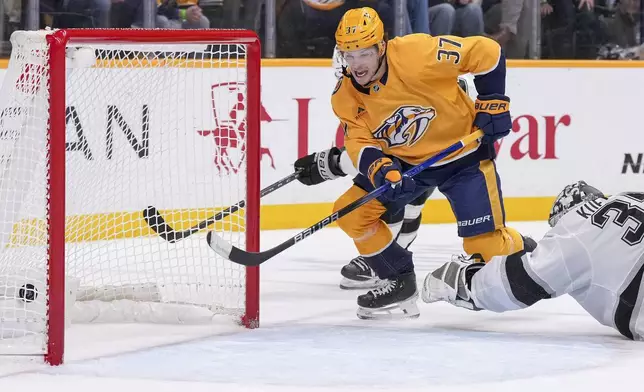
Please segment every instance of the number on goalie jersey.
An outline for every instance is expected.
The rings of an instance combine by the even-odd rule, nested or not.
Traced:
[[[504,257],[494,257],[486,266],[469,263],[463,259],[450,262],[428,275],[423,290],[423,299],[427,302],[446,301],[458,306],[501,312],[525,308],[540,300],[569,294],[591,315],[601,323],[614,328],[629,339],[644,340],[644,214],[644,192],[626,192],[607,198],[595,189],[580,181],[567,187],[560,194],[552,210],[550,222],[553,227],[538,244],[534,252],[528,255],[523,252]]]

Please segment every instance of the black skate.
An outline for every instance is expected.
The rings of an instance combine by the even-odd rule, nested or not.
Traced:
[[[408,318],[417,318],[420,314],[416,303],[418,296],[415,273],[411,272],[392,279],[385,280],[381,287],[374,289],[363,295],[359,296],[357,301],[359,306],[357,316],[362,319],[385,319]],[[395,312],[399,310],[402,312]]]
[[[376,288],[382,285],[383,281],[379,279],[376,274],[367,263],[362,256],[358,256],[350,261],[350,262],[341,269],[341,274],[343,277],[340,283],[340,288],[345,290],[356,289],[369,289]]]

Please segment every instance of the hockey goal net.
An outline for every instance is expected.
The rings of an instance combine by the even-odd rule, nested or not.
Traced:
[[[259,114],[260,52],[258,39],[254,32],[226,30],[96,30],[16,31],[11,38],[13,50],[0,95],[0,355],[43,355],[51,365],[63,362],[65,324],[80,322],[121,322],[176,323],[210,322],[217,314],[237,318],[248,327],[258,326],[258,269],[234,265],[208,248],[203,231],[173,243],[161,239],[142,218],[147,206],[156,206],[175,230],[185,230],[226,207],[246,199],[246,207],[209,227],[235,244],[250,250],[259,249]]]

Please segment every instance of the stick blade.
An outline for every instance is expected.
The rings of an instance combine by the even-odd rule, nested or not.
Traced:
[[[262,253],[253,253],[242,250],[234,246],[217,235],[217,233],[213,231],[209,231],[206,238],[209,247],[222,257],[235,263],[246,266],[258,266],[268,259],[264,257]]]
[[[161,237],[168,242],[173,243],[177,241],[176,232],[168,225],[163,217],[159,212],[154,206],[149,206],[143,210],[143,217],[149,227]]]

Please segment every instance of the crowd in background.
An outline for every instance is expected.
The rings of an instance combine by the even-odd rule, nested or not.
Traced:
[[[640,33],[640,0],[540,0],[539,18],[534,18],[535,0],[407,0],[402,34],[417,33],[429,33],[433,35],[453,34],[461,36],[486,35],[494,39],[504,47],[507,57],[515,59],[529,58],[529,40],[535,28],[540,28],[540,58],[553,59],[639,59]],[[377,10],[384,22],[389,38],[395,37],[394,0],[275,0],[276,40],[275,57],[311,58],[330,58],[333,52],[335,28],[342,14],[348,9],[367,5]],[[242,28],[256,30],[262,39],[266,39],[265,15],[266,9],[264,0],[156,0],[156,14],[151,23],[157,28]],[[114,27],[121,28],[145,28],[143,0],[39,0],[38,27],[67,28],[71,27],[90,28]],[[0,41],[4,41],[3,56],[8,55],[7,41],[12,31],[26,28],[27,3],[34,0],[0,0]],[[536,20],[541,26],[534,26]]]

